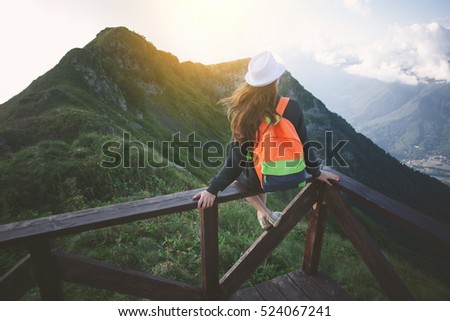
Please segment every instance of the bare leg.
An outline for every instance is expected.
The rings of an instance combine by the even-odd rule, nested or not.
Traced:
[[[266,201],[267,197],[265,193],[261,194],[247,197],[246,200],[254,207],[258,210],[257,214],[259,220],[259,218],[263,218],[268,219],[268,218],[271,213],[271,212],[266,206]]]
[[[267,195],[266,193],[262,193],[258,195],[264,204],[265,205],[266,205],[267,199]],[[257,211],[257,216],[259,221],[260,218],[263,218],[267,219],[267,215],[266,217],[263,212]]]

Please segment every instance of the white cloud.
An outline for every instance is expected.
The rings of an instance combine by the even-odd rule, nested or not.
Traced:
[[[357,46],[332,42],[323,37],[314,44],[309,44],[308,50],[318,62],[329,65],[340,66],[349,73],[360,75],[388,82],[398,82],[413,85],[423,82],[435,81],[442,82],[450,82],[450,30],[434,22],[427,24],[416,24],[409,26],[403,26],[397,25],[392,27],[387,38],[382,41]]]
[[[343,2],[344,6],[352,12],[358,15],[365,16],[363,17],[368,16],[371,14],[371,7],[370,0],[343,0]]]
[[[390,82],[394,81],[398,81],[409,84],[416,84],[420,82],[426,82],[430,80],[450,82],[450,68],[449,64],[450,56],[450,29],[447,29],[434,22],[429,24],[415,24],[408,27],[396,26],[392,29],[390,37],[383,41],[366,46],[359,51],[359,57],[360,63],[351,65],[345,68],[348,72],[367,76]]]

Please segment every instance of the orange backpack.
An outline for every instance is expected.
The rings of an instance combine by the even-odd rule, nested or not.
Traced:
[[[257,141],[254,147],[253,154],[254,167],[259,178],[262,189],[266,192],[285,190],[300,187],[304,187],[306,183],[305,172],[306,167],[303,152],[303,145],[292,123],[287,119],[282,116],[290,99],[282,96],[276,108],[276,120],[272,125],[270,117],[266,117],[259,127],[259,134],[256,135]]]

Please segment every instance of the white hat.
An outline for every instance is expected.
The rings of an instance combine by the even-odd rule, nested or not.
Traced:
[[[262,87],[267,85],[278,79],[285,71],[285,66],[277,62],[271,53],[267,51],[264,51],[251,59],[248,66],[248,71],[245,76],[246,82],[252,86],[257,87]]]

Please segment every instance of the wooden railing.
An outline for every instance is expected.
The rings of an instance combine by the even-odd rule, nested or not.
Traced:
[[[311,211],[309,221],[302,270],[311,275],[318,273],[322,242],[325,229],[327,208],[331,209],[343,230],[389,298],[397,300],[410,300],[414,298],[351,209],[343,200],[341,192],[377,210],[382,214],[446,249],[450,249],[450,228],[339,173],[342,179],[331,187],[317,181],[309,182],[285,209],[280,225],[262,233],[226,274],[219,278],[218,213],[218,204],[252,195],[236,182],[218,196],[213,207],[200,211],[201,229],[200,233],[202,277],[201,287],[115,266],[73,254],[60,252],[51,247],[51,241],[55,238],[81,232],[194,209],[197,204],[192,198],[200,189],[135,201],[7,224],[0,226],[0,248],[26,246],[30,253],[0,278],[0,300],[16,300],[22,298],[28,290],[37,285],[43,300],[64,300],[62,281],[72,282],[155,300],[223,300],[231,297],[304,216]]]

